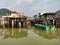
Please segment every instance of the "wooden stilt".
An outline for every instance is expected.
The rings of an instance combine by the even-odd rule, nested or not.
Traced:
[[[25,21],[25,27],[27,27],[27,18]]]
[[[3,28],[5,28],[5,21],[3,19],[2,24]]]
[[[12,28],[14,28],[14,20],[12,20]]]
[[[54,25],[54,18],[53,20],[53,27]]]
[[[19,22],[19,27],[21,27],[21,22]]]

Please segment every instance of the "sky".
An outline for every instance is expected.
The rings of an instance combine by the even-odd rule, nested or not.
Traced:
[[[34,15],[39,13],[40,11],[41,13],[48,12],[57,12],[55,11],[60,10],[60,0],[0,0],[0,10],[2,8],[6,8],[13,11],[17,11],[21,13],[25,12],[24,13],[24,15],[32,17]]]

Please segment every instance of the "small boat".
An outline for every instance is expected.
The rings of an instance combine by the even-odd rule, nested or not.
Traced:
[[[48,30],[52,29],[53,31],[55,28],[55,26],[45,25],[39,24],[35,24],[35,27],[39,29],[43,29]]]

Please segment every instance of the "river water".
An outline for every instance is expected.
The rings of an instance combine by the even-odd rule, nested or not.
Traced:
[[[26,28],[28,29],[24,28],[23,29],[21,28],[11,28],[13,29],[9,28],[5,28],[5,29],[0,28],[0,45],[60,45],[60,30],[59,29],[53,30],[48,30],[48,31],[34,28]]]

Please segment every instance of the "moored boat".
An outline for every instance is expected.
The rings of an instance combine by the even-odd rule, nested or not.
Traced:
[[[46,25],[40,24],[35,24],[35,27],[39,29],[50,30],[50,29],[55,30],[55,26]]]

